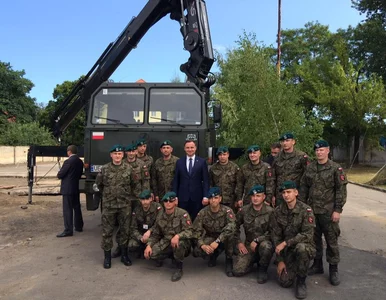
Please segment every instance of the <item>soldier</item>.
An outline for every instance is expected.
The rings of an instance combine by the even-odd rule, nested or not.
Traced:
[[[133,181],[130,167],[123,162],[124,150],[121,145],[114,145],[110,151],[110,155],[112,162],[105,164],[97,175],[96,182],[99,190],[102,194],[103,199],[102,222],[102,242],[101,246],[104,251],[105,256],[103,265],[105,269],[111,268],[111,250],[113,246],[113,233],[116,222],[118,222],[120,235],[117,235],[117,240],[118,246],[122,254],[121,258],[121,262],[127,266],[131,265],[131,261],[128,255],[127,248],[128,242],[131,211],[131,204],[129,198],[131,194]]]
[[[301,181],[299,199],[311,206],[314,212],[316,219],[315,218],[316,228],[314,234],[314,241],[316,245],[316,255],[312,266],[309,270],[309,275],[324,273],[322,258],[323,256],[323,248],[322,235],[324,235],[327,246],[326,254],[329,265],[329,279],[331,284],[335,286],[340,284],[338,269],[338,264],[340,260],[338,242],[338,237],[340,234],[339,222],[343,207],[346,201],[346,190],[347,180],[342,167],[338,164],[330,160],[328,157],[330,151],[328,141],[320,140],[314,144],[317,161],[311,163],[306,169]]]
[[[304,299],[307,295],[307,289],[305,281],[310,260],[315,256],[315,245],[313,239],[315,224],[315,219],[311,208],[302,202],[297,200],[298,192],[295,182],[291,181],[284,181],[280,188],[284,201],[283,205],[276,207],[271,220],[271,233],[278,262],[277,269],[279,284],[284,287],[291,287],[297,276],[295,298]]]
[[[267,281],[267,270],[273,254],[273,246],[271,241],[269,228],[270,224],[270,218],[274,209],[268,205],[265,204],[265,198],[264,187],[261,185],[254,185],[248,194],[252,203],[241,208],[237,214],[236,219],[236,229],[235,240],[238,252],[233,261],[233,274],[236,276],[241,276],[247,273],[252,267],[255,261],[258,263],[258,269],[257,280],[261,285]],[[241,226],[242,224],[245,232],[245,242],[243,243],[241,239]]]
[[[134,252],[143,253],[148,240],[151,234],[153,226],[157,217],[161,214],[163,210],[160,204],[152,201],[152,198],[150,190],[144,190],[139,196],[140,201],[141,205],[135,208],[132,213],[130,231],[130,238],[128,246],[130,252]]]
[[[233,240],[235,228],[235,217],[232,209],[220,204],[222,200],[221,192],[219,187],[213,187],[209,190],[208,195],[209,205],[203,208],[198,214],[193,224],[194,236],[197,240],[196,244],[193,250],[193,256],[196,257],[209,258],[208,267],[215,267],[217,258],[225,248],[226,258],[226,275],[229,277],[233,276],[232,269]]]
[[[155,198],[155,201],[159,202],[167,191],[172,190],[172,185],[175,172],[175,168],[178,157],[172,155],[173,149],[172,144],[170,140],[165,140],[160,146],[160,150],[162,154],[162,157],[157,159],[152,168],[152,172],[151,177],[152,184],[151,184]]]
[[[278,155],[280,152],[281,148],[281,144],[277,142],[276,142],[272,144],[271,143],[270,149],[270,153],[263,161],[267,163],[272,167],[274,160]]]
[[[251,145],[247,150],[249,162],[243,165],[238,175],[236,191],[236,195],[238,200],[238,206],[241,207],[250,203],[250,200],[248,196],[248,193],[253,186],[257,184],[265,186],[266,197],[265,201],[270,204],[273,193],[274,184],[272,171],[270,165],[260,160],[261,154],[260,147],[257,145]]]
[[[190,217],[186,210],[177,207],[178,203],[178,200],[174,192],[167,192],[162,199],[165,209],[163,213],[158,217],[154,225],[144,253],[146,259],[152,259],[157,261],[157,266],[162,266],[162,260],[163,260],[171,256],[176,261],[177,269],[173,274],[170,281],[177,281],[181,279],[183,274],[183,259],[189,255],[191,249],[192,225]]]
[[[218,157],[218,161],[212,165],[209,171],[210,187],[216,186],[220,188],[222,195],[222,204],[230,207],[235,210],[236,194],[235,192],[236,188],[237,176],[240,169],[237,165],[229,160],[229,151],[227,146],[223,146],[218,148],[216,154]]]
[[[279,139],[282,146],[282,151],[278,155],[274,161],[272,166],[274,181],[275,194],[273,198],[273,206],[279,206],[283,201],[282,196],[280,192],[280,187],[284,181],[295,181],[296,186],[300,186],[300,181],[303,174],[309,162],[307,154],[301,151],[295,149],[295,135],[292,133],[285,133]]]
[[[145,162],[146,165],[151,175],[151,170],[153,166],[153,157],[146,154],[147,146],[147,141],[144,139],[140,139],[136,141],[137,153],[137,158],[138,158],[144,162]]]

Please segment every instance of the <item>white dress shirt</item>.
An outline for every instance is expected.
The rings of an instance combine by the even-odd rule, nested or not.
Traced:
[[[190,158],[192,158],[192,169],[193,169],[195,161],[195,155],[191,156],[193,157],[186,156],[186,167],[189,174],[189,166]]]

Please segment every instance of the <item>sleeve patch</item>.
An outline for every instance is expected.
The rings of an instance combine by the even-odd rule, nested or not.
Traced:
[[[229,210],[228,208],[227,213],[231,212],[230,208]]]
[[[158,205],[157,210],[161,210],[162,208],[163,207],[159,206]]]
[[[230,213],[229,216],[232,220],[233,218],[233,214]]]
[[[135,215],[135,212],[132,212],[132,215]]]
[[[188,219],[186,223],[189,225],[191,225],[191,221],[189,220]]]
[[[314,218],[310,217],[308,218],[308,222],[312,224],[314,220],[312,219]]]
[[[344,181],[345,180],[345,176],[343,174],[341,175],[340,176],[341,181]]]
[[[338,170],[341,171],[344,169],[341,167],[339,167]]]
[[[188,214],[186,213],[182,216],[185,218],[187,218]]]
[[[312,209],[311,208],[307,208],[307,212],[312,212]]]

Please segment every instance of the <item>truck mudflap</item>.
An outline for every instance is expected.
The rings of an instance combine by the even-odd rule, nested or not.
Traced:
[[[101,197],[100,193],[94,190],[93,186],[95,183],[95,179],[91,179],[81,178],[79,181],[79,187],[80,193],[85,193],[86,197],[86,209],[89,211],[94,211],[98,209],[101,201]]]

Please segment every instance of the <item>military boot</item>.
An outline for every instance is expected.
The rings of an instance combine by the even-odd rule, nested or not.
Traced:
[[[338,270],[338,265],[334,265],[330,264],[329,267],[329,279],[331,284],[335,286],[339,285],[340,284],[340,280]]]
[[[219,255],[219,251],[216,249],[213,254],[209,256],[208,268],[209,267],[213,267],[217,265],[217,259]]]
[[[233,273],[233,262],[232,257],[226,256],[226,266],[225,270],[226,274],[228,277],[232,277],[234,276]]]
[[[121,255],[121,250],[120,246],[117,246],[117,247],[113,252],[111,257],[114,258],[120,257]]]
[[[323,260],[321,259],[314,259],[313,265],[308,269],[308,275],[321,274],[325,273],[324,272],[323,265]]]
[[[121,262],[126,266],[131,266],[132,264],[132,263],[128,255],[128,250],[127,246],[123,246],[119,247],[121,248]]]
[[[298,299],[305,299],[307,296],[307,287],[305,282],[306,278],[307,277],[302,277],[298,275],[297,276],[296,286],[295,297]]]
[[[176,262],[177,268],[177,269],[173,274],[171,278],[171,281],[174,282],[178,281],[182,278],[183,272],[183,262]]]
[[[257,277],[257,281],[259,284],[263,284],[267,282],[268,276],[267,272],[268,266],[259,266],[258,271]]]
[[[107,269],[111,268],[111,250],[107,251],[104,251],[104,261],[103,266],[106,270]]]

